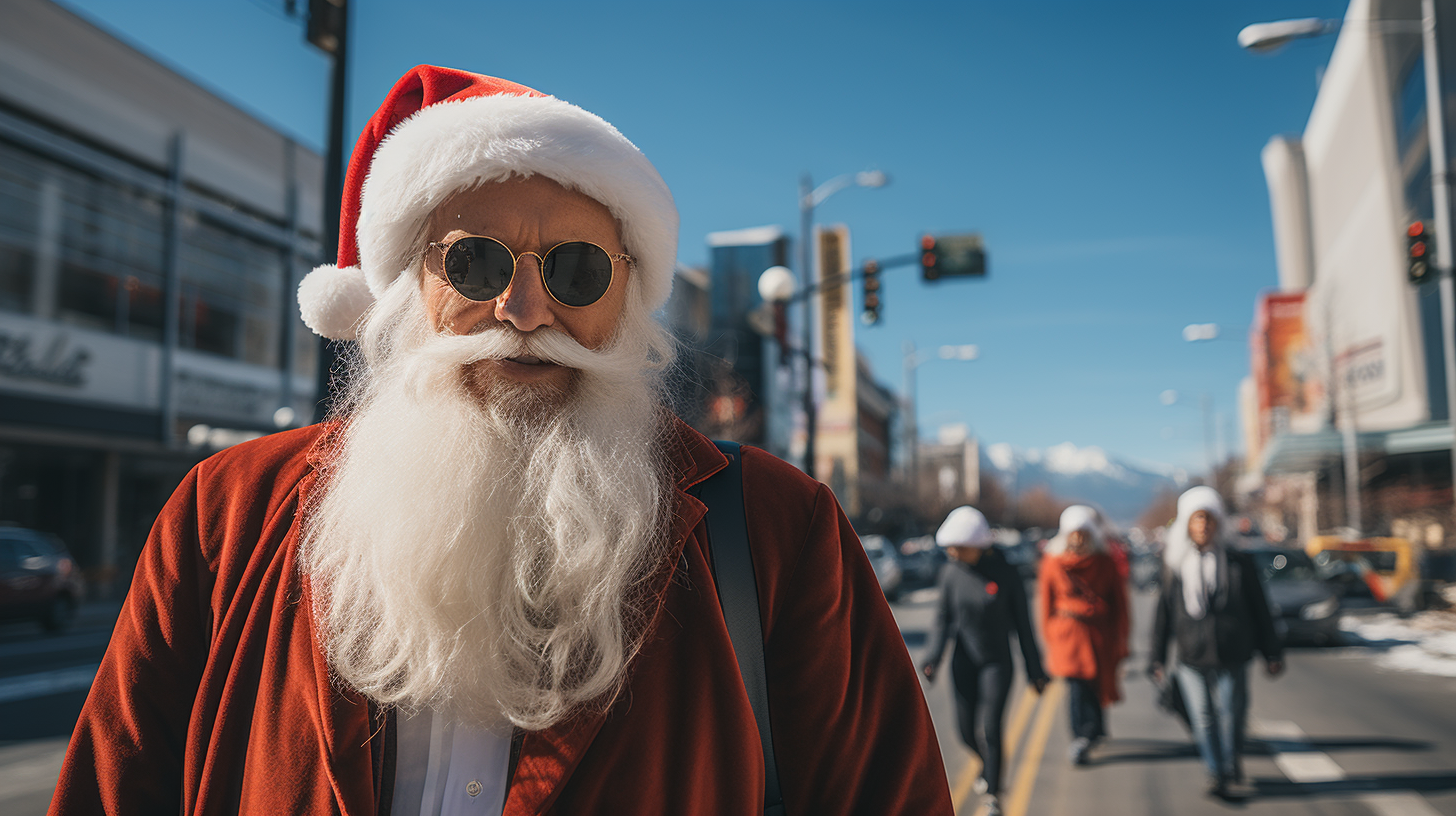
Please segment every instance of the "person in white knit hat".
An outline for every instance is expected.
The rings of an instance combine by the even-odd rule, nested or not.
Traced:
[[[1177,514],[1164,551],[1165,573],[1155,615],[1148,673],[1161,683],[1167,674],[1170,647],[1176,645],[1176,661],[1172,673],[1185,701],[1194,738],[1208,774],[1208,794],[1226,799],[1237,795],[1235,787],[1244,780],[1240,761],[1248,703],[1248,665],[1256,651],[1265,657],[1267,674],[1276,678],[1284,669],[1281,644],[1253,557],[1233,548],[1222,497],[1210,486],[1196,486],[1179,497]]]
[[[1129,606],[1124,576],[1120,573],[1104,537],[1104,524],[1099,512],[1087,505],[1073,505],[1061,513],[1058,532],[1047,544],[1038,572],[1038,618],[1047,649],[1047,660],[1050,673],[1067,681],[1071,731],[1070,758],[1075,765],[1087,765],[1090,750],[1107,735],[1104,707],[1120,700],[1119,665],[1128,654]]]
[[[767,751],[715,584],[708,535],[705,504],[689,491],[731,465],[727,455],[667,411],[662,381],[674,348],[656,314],[668,298],[675,264],[678,216],[668,187],[639,149],[599,116],[516,83],[451,69],[419,66],[400,79],[359,138],[347,175],[337,263],[314,270],[297,292],[304,321],[323,337],[357,341],[339,408],[327,422],[233,447],[197,466],[160,515],[73,738],[52,805],[52,814],[150,813],[429,814],[818,813],[951,814],[950,800],[935,732],[897,626],[854,532],[828,488],[764,452],[743,446],[737,454],[762,634],[761,647],[772,739]]]
[[[964,506],[952,510],[936,533],[936,545],[945,548],[950,559],[938,578],[939,599],[930,645],[921,670],[927,679],[934,682],[947,645],[953,643],[951,666],[958,729],[963,742],[982,759],[982,771],[975,787],[984,797],[985,812],[992,816],[1001,813],[999,800],[1003,778],[1003,719],[1015,669],[1010,642],[1014,635],[1020,648],[1028,681],[1040,694],[1047,682],[1030,616],[1028,599],[1019,572],[993,546],[992,532],[984,515],[974,507]]]

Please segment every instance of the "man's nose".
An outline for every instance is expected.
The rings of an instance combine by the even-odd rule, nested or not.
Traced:
[[[494,316],[500,322],[509,323],[522,333],[554,325],[556,316],[552,310],[554,301],[544,287],[539,257],[532,253],[521,256],[510,285],[496,300]]]

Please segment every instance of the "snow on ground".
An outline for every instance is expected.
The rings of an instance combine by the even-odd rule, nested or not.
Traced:
[[[1456,613],[1442,611],[1426,611],[1403,619],[1392,613],[1380,613],[1370,616],[1345,615],[1340,624],[1352,644],[1371,647],[1377,650],[1376,664],[1390,670],[1414,672],[1456,678]]]

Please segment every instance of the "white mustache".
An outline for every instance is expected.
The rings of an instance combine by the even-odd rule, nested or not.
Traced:
[[[596,371],[609,363],[610,351],[599,352],[588,349],[563,332],[555,329],[543,329],[527,333],[504,327],[497,327],[469,335],[441,335],[429,338],[417,352],[445,365],[462,366],[486,360],[503,360],[525,357],[534,357],[544,362],[587,371]]]

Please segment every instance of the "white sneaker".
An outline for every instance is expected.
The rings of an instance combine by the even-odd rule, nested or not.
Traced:
[[[1002,816],[1003,812],[998,797],[994,796],[986,796],[982,801],[982,813],[986,816]]]

